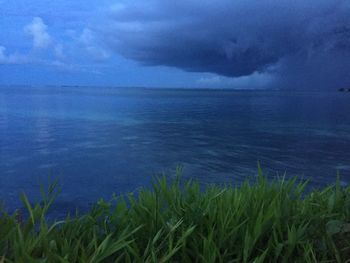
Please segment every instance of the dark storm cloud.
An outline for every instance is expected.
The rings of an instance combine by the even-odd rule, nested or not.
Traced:
[[[147,65],[162,65],[175,67],[194,72],[209,72],[230,77],[248,76],[254,73],[271,74],[275,76],[276,84],[293,87],[307,86],[314,87],[333,87],[337,85],[350,84],[350,0],[321,0],[317,1],[297,0],[264,0],[258,1],[247,0],[243,1],[223,0],[212,1],[204,0],[179,0],[175,1],[165,0],[137,0],[120,2],[111,7],[110,14],[112,21],[107,35],[108,41],[115,50],[127,57]]]

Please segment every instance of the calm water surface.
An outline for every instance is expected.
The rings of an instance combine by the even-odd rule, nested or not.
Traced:
[[[141,186],[149,185],[152,175],[164,171],[170,174],[178,164],[184,165],[184,177],[193,177],[204,183],[238,183],[247,177],[256,175],[257,160],[271,176],[286,171],[288,175],[298,175],[310,178],[312,186],[321,186],[334,181],[338,169],[343,184],[350,182],[350,93],[253,91],[167,90],[135,89],[47,87],[43,88],[23,87],[0,87],[0,197],[9,208],[19,206],[18,195],[24,190],[33,200],[39,197],[38,177],[45,181],[48,175],[61,178],[63,188],[55,209],[62,211],[76,206],[84,208],[101,197],[109,198],[113,192],[120,193],[132,191]]]

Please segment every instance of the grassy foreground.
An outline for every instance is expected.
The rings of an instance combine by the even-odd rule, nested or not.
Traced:
[[[49,187],[43,196],[43,202],[31,205],[24,194],[22,199],[29,213],[28,219],[20,219],[18,213],[10,216],[4,212],[0,215],[0,262],[65,262],[69,263],[76,262],[256,262],[350,262],[350,188],[341,188],[339,183],[322,190],[314,190],[308,193],[303,192],[307,183],[298,183],[296,179],[288,180],[281,178],[274,181],[267,181],[259,168],[259,175],[255,182],[245,182],[238,188],[230,187],[208,186],[203,192],[197,183],[189,181],[181,182],[178,177],[171,181],[161,177],[154,184],[152,190],[141,190],[135,194],[114,198],[109,202],[101,200],[91,210],[88,214],[70,217],[63,221],[47,223],[46,214],[58,191],[56,183]]]

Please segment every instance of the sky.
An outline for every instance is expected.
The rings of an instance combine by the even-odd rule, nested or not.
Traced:
[[[316,1],[294,0],[176,0],[74,0],[0,0],[0,85],[78,85],[136,87],[224,88],[251,89],[268,88],[306,90],[331,90],[350,86],[350,0],[320,0]]]

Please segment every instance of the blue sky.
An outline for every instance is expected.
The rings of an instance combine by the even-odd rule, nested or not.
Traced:
[[[205,0],[148,0],[120,1],[100,0],[75,1],[61,0],[52,1],[44,0],[0,0],[0,84],[57,85],[95,85],[128,86],[181,87],[259,88],[330,89],[350,84],[350,0],[319,0],[317,6],[314,1],[261,0],[232,1],[224,0],[213,1]]]

